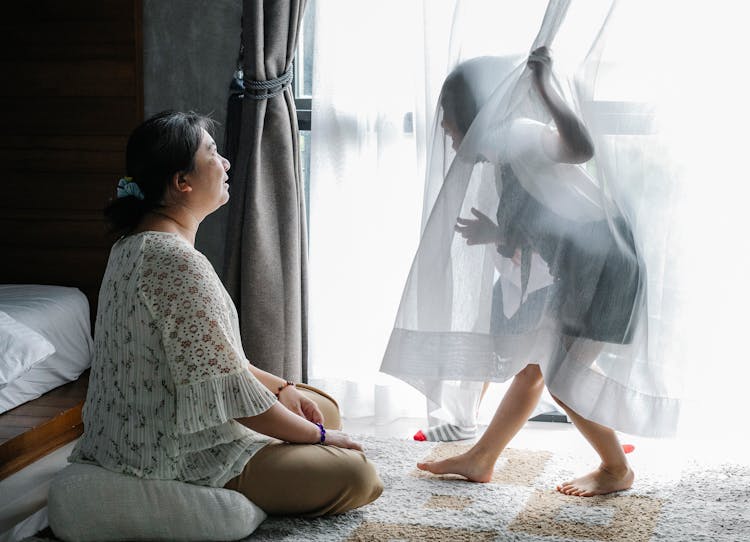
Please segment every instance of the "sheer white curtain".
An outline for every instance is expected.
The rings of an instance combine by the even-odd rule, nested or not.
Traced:
[[[640,200],[649,218],[642,225],[652,229],[643,236],[647,241],[669,232],[664,245],[650,244],[649,280],[660,280],[664,299],[650,299],[649,317],[659,339],[650,345],[654,355],[666,359],[680,359],[679,367],[684,373],[683,403],[678,436],[701,443],[718,456],[736,451],[732,446],[750,444],[750,434],[743,430],[750,378],[746,312],[750,303],[750,290],[747,285],[750,267],[746,236],[750,228],[750,216],[747,211],[746,127],[750,121],[750,85],[739,67],[736,51],[747,51],[742,5],[731,2],[650,2],[641,0],[620,2],[613,13],[594,97],[598,101],[635,103],[632,112],[651,118],[658,136],[651,145],[641,145],[641,153],[628,155],[625,144],[619,159],[651,163],[649,177],[630,180],[638,183],[643,195]],[[619,136],[624,140],[651,137],[647,134]],[[639,118],[631,119],[638,126]]]
[[[419,238],[427,138],[436,96],[447,69],[449,39],[454,3],[446,0],[389,0],[376,2],[326,0],[316,3],[310,181],[310,382],[334,394],[347,417],[373,416],[380,424],[399,416],[418,416],[424,414],[424,399],[407,385],[378,372],[405,279]]]
[[[486,43],[520,39],[519,33],[535,34],[547,2],[467,2],[455,8],[453,1],[336,2],[328,0],[317,4],[310,188],[310,371],[312,383],[334,392],[347,416],[373,416],[382,423],[396,416],[425,414],[424,398],[402,383],[378,372],[422,226],[426,159],[429,153],[436,102],[442,80],[458,61],[489,52]],[[746,249],[750,218],[744,196],[748,176],[744,162],[749,90],[741,74],[745,52],[742,6],[733,2],[701,3],[629,1],[617,5],[609,24],[591,102],[580,104],[589,122],[610,124],[598,144],[607,147],[616,164],[636,160],[648,175],[618,181],[638,184],[631,203],[644,219],[634,225],[644,237],[649,281],[658,280],[661,299],[649,299],[649,323],[659,340],[649,342],[650,356],[684,360],[678,366],[688,377],[681,425],[690,434],[716,433],[738,422],[750,376],[745,329],[750,261]],[[487,14],[466,25],[466,12],[484,8]],[[574,2],[570,9],[586,9],[586,2]],[[568,28],[568,40],[575,39],[576,30]]]

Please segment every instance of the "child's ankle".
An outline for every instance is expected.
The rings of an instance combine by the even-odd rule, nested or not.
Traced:
[[[624,476],[628,474],[631,470],[629,465],[627,461],[622,463],[606,463],[602,462],[599,467],[602,471],[606,472],[611,475],[619,478]]]
[[[478,443],[465,453],[475,462],[486,465],[487,464],[495,464],[503,451],[498,452],[498,450],[486,449]]]

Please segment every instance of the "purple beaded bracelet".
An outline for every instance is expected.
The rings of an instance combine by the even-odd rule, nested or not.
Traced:
[[[325,445],[326,435],[326,431],[322,424],[320,423],[315,423],[318,427],[320,431],[320,440],[319,444],[324,445]]]

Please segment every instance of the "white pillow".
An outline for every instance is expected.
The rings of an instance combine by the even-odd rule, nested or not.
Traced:
[[[1,389],[34,366],[48,357],[55,352],[55,347],[44,337],[29,327],[13,318],[5,312],[0,311],[0,389]]]
[[[51,482],[48,498],[48,511],[49,523],[57,538],[66,541],[88,542],[131,541],[145,540],[154,541],[221,541],[240,540],[251,534],[266,517],[265,512],[239,492],[222,488],[214,488],[176,481],[140,479],[134,476],[116,473],[94,465],[73,463],[64,468]]]

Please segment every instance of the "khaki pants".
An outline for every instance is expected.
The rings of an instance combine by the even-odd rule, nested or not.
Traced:
[[[329,446],[284,443],[280,441],[272,441],[253,456],[239,475],[228,482],[224,487],[240,492],[270,515],[297,515],[316,516],[341,513],[357,508],[374,501],[382,493],[383,485],[373,465],[361,452]],[[317,403],[324,417],[326,429],[341,429],[341,421],[338,406],[332,398],[319,390],[299,384],[299,390]]]

